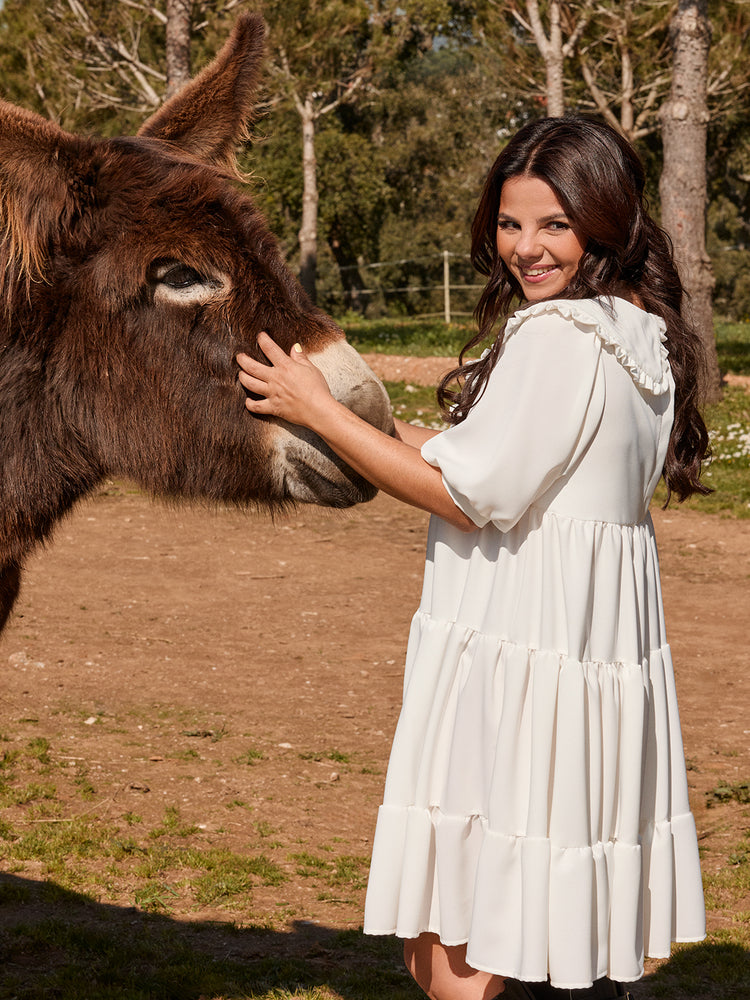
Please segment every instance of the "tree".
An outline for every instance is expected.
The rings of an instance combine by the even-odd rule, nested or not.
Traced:
[[[705,242],[707,192],[706,169],[706,139],[709,116],[707,104],[708,60],[711,36],[706,0],[680,0],[669,27],[673,56],[672,86],[669,99],[662,105],[660,116],[662,131],[664,162],[660,186],[663,225],[673,241],[676,260],[687,298],[685,305],[704,342],[709,368],[708,399],[715,399],[721,390],[712,314],[713,273]]]
[[[269,90],[272,102],[288,102],[300,118],[303,190],[301,220],[299,231],[299,278],[311,299],[316,297],[319,192],[315,142],[321,120],[362,93],[373,72],[373,18],[371,6],[364,0],[335,0],[324,3],[305,0],[278,0],[262,5],[269,28],[269,48],[272,78]]]
[[[192,0],[166,0],[166,21],[165,25],[166,41],[166,76],[167,84],[165,97],[169,98],[190,80],[191,70]]]
[[[488,0],[478,8],[478,29],[496,53],[512,50],[520,74],[532,92],[539,93],[533,49],[542,58],[545,72],[545,84],[542,91],[547,117],[559,116],[565,113],[565,64],[572,58],[592,16],[595,0]]]
[[[576,60],[591,103],[604,119],[633,143],[653,132],[658,126],[658,109],[669,88],[670,78],[668,39],[669,3],[645,5],[628,0],[615,4],[599,4],[596,20],[584,42],[579,47]]]
[[[459,0],[312,0],[267,0],[261,5],[269,27],[269,47],[272,77],[271,100],[294,108],[299,118],[301,134],[303,187],[301,224],[299,230],[299,272],[301,283],[311,297],[315,298],[318,260],[318,230],[319,194],[316,137],[325,120],[351,112],[351,108],[366,106],[376,99],[380,78],[390,62],[430,49],[438,29],[448,34],[467,17]]]
[[[98,131],[104,135],[137,130],[139,124],[161,104],[171,72],[174,90],[185,80],[192,61],[198,70],[217,50],[243,0],[119,0],[7,0],[0,10],[3,40],[0,50],[0,71],[5,97],[42,113],[72,131]]]

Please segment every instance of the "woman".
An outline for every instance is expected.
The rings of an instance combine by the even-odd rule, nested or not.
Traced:
[[[696,407],[702,369],[699,339],[680,315],[682,291],[667,240],[643,207],[643,170],[634,149],[611,128],[586,118],[533,121],[512,138],[489,172],[472,230],[472,260],[488,280],[476,311],[480,331],[468,347],[495,336],[481,360],[461,364],[438,388],[450,427],[440,434],[398,423],[396,440],[374,430],[333,400],[317,370],[294,349],[288,358],[264,333],[258,338],[271,367],[240,356],[242,384],[258,396],[247,407],[308,426],[376,486],[437,516],[431,518],[422,601],[412,623],[401,712],[376,831],[365,915],[365,932],[403,936],[407,966],[432,1000],[492,1000],[509,976],[527,983],[532,996],[618,997],[643,971],[643,955],[668,956],[672,940],[701,941],[705,932],[696,832],[690,810],[669,649],[665,635],[656,550],[648,506],[661,474],[679,499],[707,490],[698,481],[708,435]],[[523,306],[505,321],[515,299]]]

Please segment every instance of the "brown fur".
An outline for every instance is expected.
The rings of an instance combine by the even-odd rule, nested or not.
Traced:
[[[289,501],[282,484],[269,473],[269,455],[276,424],[247,414],[234,356],[241,350],[257,355],[256,334],[266,328],[287,350],[295,340],[314,350],[343,337],[336,327],[310,304],[283,263],[275,241],[253,204],[229,180],[235,169],[232,153],[250,115],[264,33],[260,18],[244,16],[215,62],[143,125],[138,137],[107,140],[77,138],[32,114],[0,101],[0,269],[3,303],[0,322],[0,629],[16,599],[23,559],[74,503],[108,476],[130,477],[155,494],[272,507]],[[222,286],[203,304],[184,305],[158,299],[154,261],[177,260]],[[343,506],[371,497],[373,490],[340,464],[344,484],[321,486],[317,502]]]

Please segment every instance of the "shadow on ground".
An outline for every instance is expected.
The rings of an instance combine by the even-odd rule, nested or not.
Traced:
[[[0,873],[0,1000],[240,1000],[270,994],[283,998],[304,991],[334,993],[347,1000],[423,1000],[424,995],[413,983],[402,965],[400,943],[392,938],[368,938],[361,933],[300,922],[284,932],[227,923],[177,921],[166,915],[99,903],[53,884]],[[657,972],[631,987],[636,1000],[698,998],[750,999],[750,953],[734,944],[714,942],[679,949]],[[518,995],[512,985],[507,992],[508,1000]]]

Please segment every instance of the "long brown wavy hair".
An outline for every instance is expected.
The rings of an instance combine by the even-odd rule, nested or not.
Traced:
[[[665,321],[669,359],[675,383],[674,421],[663,472],[667,488],[667,504],[673,492],[681,502],[693,493],[711,493],[700,481],[701,465],[709,450],[708,433],[698,408],[702,398],[706,369],[703,345],[697,332],[682,314],[683,289],[673,258],[671,241],[648,214],[643,195],[645,178],[642,163],[632,146],[612,127],[584,115],[536,120],[523,127],[500,153],[488,174],[472,226],[472,264],[488,279],[474,313],[479,331],[462,349],[457,367],[443,378],[438,388],[438,400],[446,420],[452,424],[463,421],[481,394],[499,355],[505,328],[504,322],[483,359],[465,362],[466,351],[492,336],[497,321],[510,315],[513,300],[523,300],[520,286],[497,252],[496,233],[501,190],[506,180],[522,175],[547,182],[586,246],[572,282],[555,298],[578,299],[617,295],[629,297]]]

